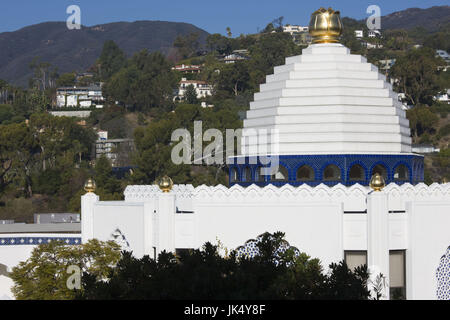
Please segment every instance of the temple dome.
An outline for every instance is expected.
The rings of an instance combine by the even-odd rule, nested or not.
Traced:
[[[254,139],[258,129],[275,129],[279,132],[278,155],[344,154],[400,154],[411,153],[411,142],[409,124],[397,95],[386,81],[386,77],[378,72],[377,68],[360,55],[350,54],[350,50],[341,44],[335,43],[311,44],[301,55],[286,58],[285,65],[274,67],[274,74],[266,76],[266,83],[260,85],[260,92],[256,93],[244,123],[241,155],[246,156],[261,155],[261,150],[272,150],[270,140],[266,143]]]

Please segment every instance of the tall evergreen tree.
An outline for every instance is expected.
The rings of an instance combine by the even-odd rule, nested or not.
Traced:
[[[102,52],[96,64],[97,68],[97,72],[100,80],[105,81],[108,79],[126,65],[126,57],[124,53],[117,45],[113,40],[109,40],[104,43]]]

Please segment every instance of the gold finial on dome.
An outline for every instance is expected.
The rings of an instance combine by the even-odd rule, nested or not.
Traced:
[[[314,12],[311,16],[309,27],[309,32],[313,39],[313,43],[339,43],[339,38],[343,31],[343,26],[340,17],[340,11],[335,11],[331,8],[326,9],[322,7]]]
[[[96,184],[94,180],[91,178],[89,178],[86,182],[84,186],[84,190],[89,193],[93,193],[94,192],[96,188]]]
[[[381,191],[385,186],[385,182],[383,176],[382,177],[379,173],[375,173],[372,177],[370,183],[370,187],[375,191]]]
[[[170,192],[173,186],[173,182],[171,178],[166,175],[165,175],[158,181],[158,185],[162,192],[166,193]]]

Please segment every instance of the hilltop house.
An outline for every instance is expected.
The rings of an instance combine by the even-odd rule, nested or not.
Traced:
[[[246,49],[242,49],[238,50],[234,50],[230,55],[226,55],[223,59],[223,61],[227,64],[234,63],[238,61],[247,60],[249,59],[248,54],[248,50]]]
[[[56,106],[59,108],[73,107],[88,108],[92,106],[96,106],[98,108],[102,108],[105,99],[102,94],[102,89],[100,85],[92,85],[88,87],[79,87],[75,86],[71,87],[63,87],[57,88],[56,97]]]
[[[450,55],[444,50],[436,50],[436,57],[440,57],[446,61],[447,63],[450,62]]]
[[[446,89],[445,92],[438,95],[434,97],[436,101],[443,103],[445,103],[449,104],[450,102],[449,95],[450,97],[450,89]]]
[[[355,32],[355,37],[359,39],[363,38],[364,34],[363,36],[363,30],[357,30],[353,31]]]
[[[178,71],[185,74],[192,73],[200,73],[201,71],[201,66],[199,65],[187,65],[181,64],[183,65],[177,65],[173,67],[172,66],[172,70]]]
[[[309,27],[307,26],[291,25],[286,25],[284,26],[283,27],[283,32],[288,33],[292,36],[295,43],[298,44],[310,44],[312,40],[312,39],[308,31],[309,31]]]
[[[381,37],[382,35],[380,30],[369,30],[368,33],[368,37],[371,38]]]
[[[193,85],[197,93],[197,98],[204,98],[212,95],[213,86],[204,81],[198,80],[187,80],[186,78],[182,78],[182,79],[179,83],[179,87],[175,95],[174,100],[178,99],[179,100],[183,100],[185,96],[186,90],[189,85]]]

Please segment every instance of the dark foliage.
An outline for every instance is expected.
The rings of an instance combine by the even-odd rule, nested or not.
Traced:
[[[258,244],[259,254],[252,258],[238,258],[233,250],[227,258],[219,255],[217,246],[207,242],[201,250],[182,251],[178,257],[166,252],[161,253],[156,261],[146,256],[140,259],[134,258],[131,253],[123,252],[122,258],[109,276],[109,281],[97,281],[95,275],[88,273],[83,274],[83,291],[79,294],[78,299],[201,299],[205,300],[226,299],[290,300],[295,299],[368,299],[369,295],[367,288],[368,271],[366,267],[358,268],[353,272],[348,269],[345,263],[331,264],[329,274],[324,274],[317,259],[310,259],[304,252],[296,256],[292,247],[280,254],[278,250],[284,241],[284,233],[277,232],[273,234],[265,233]]]

